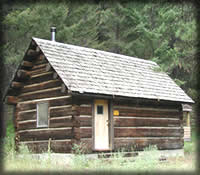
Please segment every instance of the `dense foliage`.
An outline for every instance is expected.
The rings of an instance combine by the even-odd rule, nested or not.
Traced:
[[[109,1],[83,2],[61,1],[54,3],[47,1],[43,1],[34,3],[28,2],[21,4],[15,3],[11,5],[5,5],[5,17],[3,22],[5,34],[5,42],[4,47],[5,63],[15,67],[23,57],[23,55],[30,42],[32,36],[46,39],[50,39],[50,26],[57,26],[56,41],[99,49],[155,61],[161,66],[162,70],[168,73],[176,82],[180,86],[195,100],[196,94],[195,85],[196,87],[196,78],[194,74],[195,66],[196,36],[197,38],[195,12],[195,6],[191,3],[170,3],[163,1],[153,1],[148,3],[136,1],[123,1],[119,2]]]

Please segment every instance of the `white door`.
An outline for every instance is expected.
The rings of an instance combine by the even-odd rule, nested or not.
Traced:
[[[94,109],[95,107],[94,112],[95,116],[94,117],[94,132],[94,140],[95,144],[94,146],[96,150],[108,150],[109,148],[109,128],[108,124],[109,120],[108,113],[108,101],[106,100],[95,100]]]

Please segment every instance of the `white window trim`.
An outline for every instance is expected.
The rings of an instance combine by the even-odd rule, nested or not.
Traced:
[[[44,127],[49,127],[49,103],[47,102],[40,102],[36,104],[38,105],[36,107],[37,115],[36,113],[37,117],[37,126],[35,127],[39,128]],[[47,104],[47,110],[48,108],[47,113],[47,121],[48,119],[47,123],[48,121],[47,125],[39,125],[39,104]]]

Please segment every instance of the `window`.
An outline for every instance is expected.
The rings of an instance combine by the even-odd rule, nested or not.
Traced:
[[[97,114],[103,114],[103,106],[101,105],[97,105]]]
[[[48,127],[48,103],[46,102],[41,102],[43,103],[38,103],[37,106],[37,127]]]

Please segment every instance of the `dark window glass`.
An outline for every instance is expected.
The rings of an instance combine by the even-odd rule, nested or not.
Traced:
[[[102,105],[98,105],[97,108],[97,114],[103,114],[103,106]]]

